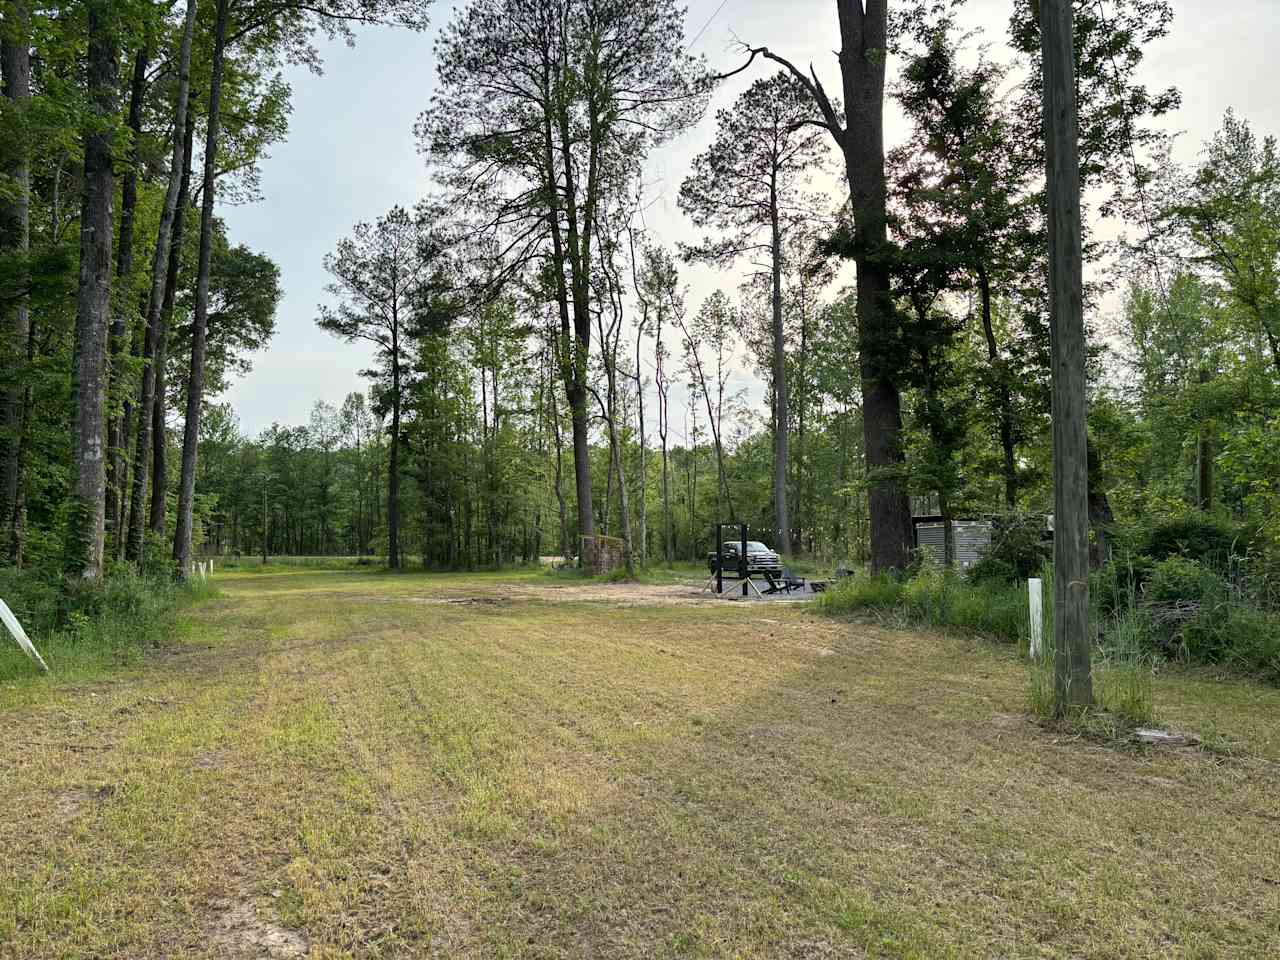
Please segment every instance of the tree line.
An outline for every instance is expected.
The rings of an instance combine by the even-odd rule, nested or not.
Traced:
[[[234,244],[215,215],[216,196],[256,197],[261,151],[285,133],[289,105],[279,65],[316,62],[308,37],[372,20],[424,27],[423,4],[209,2],[178,7],[139,3],[4,4],[6,145],[2,260],[5,317],[3,486],[6,550],[12,562],[60,562],[73,577],[97,576],[106,557],[167,558],[182,570],[195,549],[385,556],[397,568],[412,554],[430,566],[498,565],[579,551],[583,536],[618,536],[629,567],[699,557],[715,519],[745,519],[785,552],[890,571],[912,562],[912,514],[1052,513],[1051,349],[1040,21],[1031,2],[1011,3],[1006,60],[971,47],[962,4],[838,3],[838,83],[747,36],[740,65],[719,76],[689,50],[684,12],[675,4],[589,0],[470,0],[439,29],[436,86],[413,131],[435,185],[429,197],[357,224],[324,262],[332,281],[315,313],[319,331],[373,348],[370,391],[247,439],[216,395],[270,336],[280,280],[269,258]],[[1169,31],[1168,0],[1074,3],[1073,38],[1080,172],[1088,214],[1082,252],[1094,268],[1083,292],[1090,329],[1088,503],[1095,559],[1125,522],[1191,510],[1246,524],[1256,550],[1275,556],[1277,336],[1275,143],[1232,114],[1192,168],[1177,166],[1159,122],[1179,107],[1177,90],[1150,88],[1140,77],[1145,51]],[[683,177],[676,196],[697,237],[674,245],[645,227],[647,158],[704,120],[711,94],[738,73],[752,82],[712,117],[711,137]],[[694,303],[681,274],[693,263],[725,270],[724,288]],[[886,145],[882,116],[893,103],[909,122],[903,142]],[[1105,243],[1087,226],[1111,218],[1125,237]]]
[[[355,23],[392,22],[415,28],[426,25],[424,4],[407,0],[270,0],[208,0],[204,3],[6,0],[0,7],[1,66],[0,155],[0,516],[7,561],[56,569],[73,585],[99,582],[108,563],[170,560],[184,576],[193,556],[202,411],[272,336],[280,272],[267,256],[235,243],[214,211],[218,199],[256,199],[259,163],[269,145],[286,134],[289,104],[280,69],[288,62],[319,66],[311,40],[316,31],[348,36]],[[175,437],[169,414],[179,414]]]

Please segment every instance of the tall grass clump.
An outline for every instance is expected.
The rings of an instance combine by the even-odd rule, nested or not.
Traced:
[[[1141,611],[1132,608],[1111,616],[1101,630],[1103,641],[1094,651],[1092,670],[1095,706],[1079,715],[1068,718],[1072,726],[1082,732],[1114,738],[1132,727],[1153,724],[1156,719],[1154,692],[1154,676],[1156,661],[1148,649],[1150,624]],[[1044,721],[1059,721],[1054,679],[1056,646],[1051,613],[1047,610],[1041,653],[1031,659],[1029,679],[1029,703],[1033,714]]]
[[[1033,715],[1042,720],[1046,721],[1055,719],[1057,707],[1054,680],[1055,643],[1051,620],[1046,616],[1045,630],[1040,651],[1031,658],[1029,681],[1029,702]]]
[[[8,603],[55,675],[88,675],[135,660],[148,648],[160,645],[172,634],[178,609],[185,604],[217,595],[213,584],[198,578],[181,585],[164,571],[150,571],[141,574],[126,566],[111,570],[101,583],[67,587],[56,574],[37,569],[0,568],[0,597]],[[6,634],[0,640],[0,681],[32,676],[37,670]]]
[[[1138,607],[1132,606],[1115,614],[1104,627],[1103,642],[1094,665],[1095,697],[1100,707],[1121,720],[1134,725],[1149,724],[1155,722],[1154,692],[1153,685],[1156,657],[1152,652],[1152,624],[1148,616]]]
[[[828,615],[844,616],[870,612],[893,615],[907,622],[938,628],[955,628],[1012,644],[1025,643],[1030,631],[1025,587],[993,579],[974,582],[952,572],[926,565],[912,577],[902,579],[887,575],[857,574],[846,578],[823,593],[816,601],[817,608]]]
[[[814,603],[821,612],[834,616],[848,615],[871,611],[892,612],[898,608],[903,596],[904,587],[902,581],[889,575],[860,572],[844,578],[820,595]]]

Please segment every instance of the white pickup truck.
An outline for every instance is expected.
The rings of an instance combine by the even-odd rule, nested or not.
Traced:
[[[759,541],[747,541],[747,576],[767,574],[782,576],[782,563],[779,555]],[[722,552],[720,556],[713,552],[708,553],[708,569],[714,574],[722,557],[724,575],[736,577],[739,572],[739,552],[741,545],[740,541],[725,541],[722,546]]]

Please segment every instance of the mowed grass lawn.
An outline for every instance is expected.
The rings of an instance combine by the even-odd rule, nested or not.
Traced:
[[[298,957],[1249,957],[1280,957],[1280,691],[1198,675],[1161,676],[1155,687],[1161,719],[1234,745],[1235,754],[1113,747],[1051,734],[1026,719],[1027,670],[1009,650],[970,640],[834,622],[785,604],[629,604],[582,596],[546,577],[439,576],[284,570],[217,577],[221,596],[188,610],[172,646],[92,681],[19,680],[0,687],[0,956],[21,958]]]

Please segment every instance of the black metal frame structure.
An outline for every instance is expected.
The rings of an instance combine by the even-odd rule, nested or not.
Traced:
[[[740,547],[738,555],[738,574],[741,585],[742,595],[745,599],[748,595],[749,585],[747,547],[748,525],[743,522],[717,522],[715,526],[716,533],[715,542],[717,546],[716,553],[716,595],[723,595],[723,571],[724,565],[723,542],[723,528],[738,528],[740,540]]]

